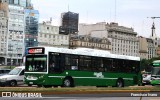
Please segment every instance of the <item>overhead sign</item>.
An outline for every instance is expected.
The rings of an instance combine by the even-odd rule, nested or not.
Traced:
[[[28,54],[44,54],[44,48],[28,48]]]

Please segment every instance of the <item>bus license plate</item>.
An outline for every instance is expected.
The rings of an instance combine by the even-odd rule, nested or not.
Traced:
[[[33,82],[29,82],[29,84],[33,84]]]

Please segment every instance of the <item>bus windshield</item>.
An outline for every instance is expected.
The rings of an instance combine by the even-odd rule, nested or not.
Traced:
[[[28,55],[26,58],[26,66],[25,71],[32,72],[46,72],[47,70],[47,56],[45,55]]]
[[[152,75],[160,75],[160,67],[153,67],[152,70]]]

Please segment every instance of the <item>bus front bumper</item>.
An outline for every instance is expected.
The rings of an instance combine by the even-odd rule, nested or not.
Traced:
[[[151,85],[160,85],[160,80],[151,80]]]
[[[39,85],[43,84],[43,79],[32,80],[25,78],[24,80],[25,84],[32,85]]]

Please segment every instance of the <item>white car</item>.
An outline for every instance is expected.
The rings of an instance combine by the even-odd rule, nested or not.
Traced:
[[[21,84],[23,84],[24,74],[24,72],[25,66],[18,66],[20,67],[16,67],[9,72],[8,74],[1,76],[0,77],[0,85],[3,86],[9,85],[10,86],[15,86]]]
[[[151,74],[143,74],[142,76],[143,78],[142,83],[143,87],[145,85],[149,85],[151,80]]]

